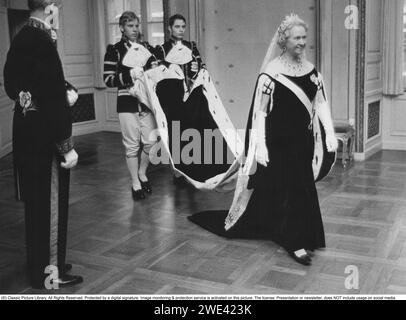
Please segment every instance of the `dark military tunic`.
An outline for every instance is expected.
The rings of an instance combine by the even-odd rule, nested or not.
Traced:
[[[18,198],[25,201],[26,238],[28,265],[31,282],[34,287],[39,287],[43,286],[45,276],[44,271],[47,266],[52,265],[58,267],[60,274],[64,272],[63,268],[65,263],[68,210],[69,182],[69,170],[62,169],[60,165],[62,155],[73,149],[71,112],[67,102],[67,85],[58,52],[49,30],[39,20],[31,18],[14,39],[9,50],[4,71],[5,88],[9,97],[16,102],[13,123],[13,150],[16,184]],[[30,93],[33,103],[25,108],[20,105],[20,92]]]
[[[109,45],[107,48],[104,60],[104,80],[107,86],[111,88],[118,88],[117,109],[117,113],[133,113],[141,111],[148,112],[149,110],[144,106],[140,105],[138,99],[135,97],[130,95],[129,90],[134,84],[131,75],[131,68],[123,65],[123,60],[128,51],[131,47],[131,43],[123,37],[119,42],[113,45]],[[154,64],[157,64],[157,59],[154,54],[154,48],[147,42],[141,42],[140,44],[150,51],[152,54],[144,67],[144,71],[151,69]]]

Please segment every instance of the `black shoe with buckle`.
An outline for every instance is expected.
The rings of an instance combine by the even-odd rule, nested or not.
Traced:
[[[54,285],[55,284],[58,284],[59,287],[66,287],[71,286],[82,283],[83,281],[83,277],[74,275],[70,275],[64,274],[64,275],[58,278],[53,280]]]
[[[151,185],[149,181],[146,181],[144,182],[140,180],[141,185],[142,189],[145,193],[151,194],[152,192],[152,190]]]
[[[140,200],[144,200],[146,198],[143,190],[142,189],[136,190],[135,190],[132,188],[131,187],[132,195],[133,199],[136,201]]]
[[[306,253],[304,254],[300,254],[300,255],[292,251],[290,251],[289,254],[295,261],[303,265],[307,266],[311,265],[311,261],[312,261],[310,256]]]

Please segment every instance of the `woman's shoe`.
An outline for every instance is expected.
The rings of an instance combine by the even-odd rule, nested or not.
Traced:
[[[143,190],[142,189],[136,190],[134,190],[131,186],[132,196],[135,201],[142,200],[144,200],[146,198]]]
[[[300,250],[293,252],[294,251],[289,251],[289,255],[297,262],[303,265],[309,266],[310,264],[311,266],[311,258],[305,250]]]
[[[140,180],[141,185],[142,189],[145,193],[151,194],[152,192],[152,190],[151,185],[149,181],[144,182]]]

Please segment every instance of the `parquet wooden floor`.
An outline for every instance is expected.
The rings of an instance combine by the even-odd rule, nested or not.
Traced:
[[[79,166],[72,172],[68,245],[68,261],[74,265],[72,273],[83,275],[85,279],[83,284],[51,293],[71,294],[330,294],[406,294],[406,152],[383,151],[362,163],[354,163],[345,172],[338,163],[330,176],[317,185],[326,233],[327,249],[317,252],[310,267],[297,264],[280,247],[269,241],[226,240],[201,229],[187,220],[187,216],[201,210],[228,208],[232,199],[232,193],[201,192],[188,187],[174,187],[170,168],[163,166],[151,168],[149,176],[153,186],[153,194],[144,202],[132,202],[130,184],[119,133],[98,133],[76,138],[76,148],[80,156]],[[25,273],[23,204],[14,202],[11,155],[0,160],[0,293],[50,293],[30,289]],[[347,266],[356,266],[359,272],[359,288],[346,288]]]

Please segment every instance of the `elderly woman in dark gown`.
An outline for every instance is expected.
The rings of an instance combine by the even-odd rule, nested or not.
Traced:
[[[230,238],[271,239],[286,249],[293,259],[302,264],[307,265],[311,263],[311,251],[325,247],[325,238],[315,181],[314,162],[319,160],[315,153],[316,129],[322,129],[324,146],[333,156],[337,146],[332,120],[321,76],[314,67],[305,57],[307,26],[297,15],[290,15],[283,21],[274,37],[258,78],[248,121],[246,140],[246,162],[241,168],[239,180],[231,209],[226,211],[201,212],[189,217],[191,221],[216,234]],[[274,52],[277,45],[283,51],[274,59]]]

